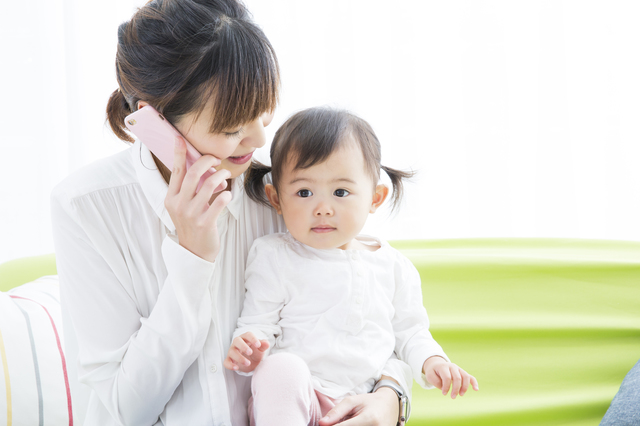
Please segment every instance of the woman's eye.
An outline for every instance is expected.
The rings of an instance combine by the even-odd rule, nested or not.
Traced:
[[[349,195],[349,191],[345,189],[336,189],[338,190],[334,191],[334,195],[338,197],[345,197]]]
[[[307,189],[302,189],[297,192],[297,195],[303,198],[309,197],[313,195],[311,191]]]
[[[243,132],[243,128],[240,128],[240,129],[234,132],[224,132],[224,135],[229,138],[232,138],[237,137]]]

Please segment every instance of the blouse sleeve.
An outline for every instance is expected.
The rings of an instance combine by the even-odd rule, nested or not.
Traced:
[[[252,332],[260,339],[268,340],[270,348],[274,347],[276,339],[282,332],[279,324],[281,311],[287,300],[286,283],[279,275],[277,247],[267,243],[264,238],[255,241],[248,255],[245,277],[245,285],[246,291],[242,313],[237,322],[238,326],[233,335],[234,338],[246,332]]]
[[[433,338],[429,330],[429,321],[426,310],[423,305],[423,300],[419,273],[407,258],[397,253],[398,258],[395,269],[395,275],[396,287],[393,302],[395,313],[392,323],[396,338],[396,344],[395,351],[399,359],[405,361],[411,368],[414,380],[424,388],[433,388],[422,372],[422,368],[426,359],[432,356],[440,356],[447,360],[448,358],[441,347]]]
[[[168,274],[150,313],[143,315],[135,300],[150,296],[136,293],[131,283],[133,271],[127,267],[128,262],[140,262],[121,240],[117,230],[102,229],[98,232],[92,228],[100,217],[88,220],[93,215],[105,214],[102,209],[115,209],[107,203],[86,208],[76,200],[54,191],[52,198],[52,218],[63,309],[67,309],[79,342],[78,369],[79,381],[92,389],[113,418],[123,425],[154,424],[183,378],[185,371],[196,359],[204,344],[212,317],[212,301],[208,284],[212,276],[215,265],[196,256],[180,246],[173,237],[167,236],[162,244],[161,250]]]

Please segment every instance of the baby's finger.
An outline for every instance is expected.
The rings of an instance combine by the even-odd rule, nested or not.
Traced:
[[[239,336],[234,339],[232,343],[233,347],[241,353],[246,355],[250,355],[254,352],[253,351],[248,344],[245,339],[241,336]]]
[[[248,345],[256,348],[260,348],[261,344],[261,341],[251,332],[246,332],[240,336],[246,343]]]
[[[256,348],[261,352],[263,352],[269,349],[270,345],[268,341],[266,340],[259,340],[260,346]]]
[[[443,395],[447,395],[448,392],[450,388],[452,380],[451,375],[449,368],[446,368],[439,372],[439,375],[442,381],[442,386],[441,390]]]
[[[431,370],[429,371],[428,371],[426,375],[428,382],[438,389],[442,389],[442,380],[438,373],[435,371]]]
[[[450,368],[451,375],[453,383],[452,385],[451,394],[451,398],[454,399],[458,396],[462,382],[462,380],[459,367],[455,365],[451,365]]]
[[[474,376],[470,376],[470,382],[472,386],[475,391],[479,391],[479,385],[475,377]]]
[[[234,348],[233,350],[230,350],[228,355],[235,364],[239,366],[247,366],[251,365],[251,361],[245,357],[242,353]]]
[[[471,376],[463,370],[461,368],[460,371],[462,378],[462,383],[461,388],[459,394],[460,396],[464,396],[464,395],[468,389],[470,382]]]
[[[237,371],[239,368],[228,355],[223,362],[223,366],[228,369],[230,370]]]

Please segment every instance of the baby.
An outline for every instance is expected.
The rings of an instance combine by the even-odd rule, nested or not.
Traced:
[[[252,400],[249,405],[251,425],[316,425],[337,402],[349,395],[371,392],[377,381],[390,375],[387,366],[398,359],[408,364],[416,381],[425,388],[438,387],[446,394],[452,385],[452,397],[465,394],[470,384],[477,391],[477,380],[450,361],[429,332],[429,322],[422,300],[420,276],[410,261],[384,241],[359,234],[369,214],[375,212],[387,198],[390,189],[379,183],[381,168],[389,175],[393,186],[393,202],[396,206],[402,195],[402,180],[412,174],[381,166],[380,143],[368,123],[348,112],[322,108],[313,108],[294,114],[276,133],[271,149],[273,185],[263,186],[263,176],[270,168],[254,169],[245,182],[247,191],[252,198],[269,202],[284,219],[289,233],[269,235],[256,240],[249,253],[246,270],[246,296],[242,313],[224,364],[226,368],[245,374],[252,374]]]

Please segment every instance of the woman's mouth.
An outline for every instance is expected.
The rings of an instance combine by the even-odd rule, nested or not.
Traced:
[[[243,164],[250,160],[253,154],[253,152],[250,153],[242,156],[239,156],[227,157],[227,160],[235,164]]]

